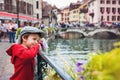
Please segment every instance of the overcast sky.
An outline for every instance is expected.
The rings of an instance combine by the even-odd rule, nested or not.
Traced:
[[[69,4],[72,2],[76,2],[75,3],[78,1],[82,1],[80,0],[42,0],[45,1],[52,5],[55,5],[59,8],[65,7],[70,5]]]

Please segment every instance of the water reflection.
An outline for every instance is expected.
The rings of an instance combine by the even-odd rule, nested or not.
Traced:
[[[119,41],[116,39],[112,40],[104,39],[98,39],[88,38],[84,38],[82,39],[75,39],[69,40],[57,39],[49,41],[48,45],[49,47],[48,54],[47,54],[58,66],[63,67],[64,67],[64,63],[66,60],[68,64],[69,62],[72,66],[73,63],[72,58],[76,59],[77,60],[83,60],[84,62],[85,63],[86,63],[88,59],[87,58],[85,55],[88,53],[93,52],[98,52],[100,50],[101,52],[105,52],[111,50],[113,47],[113,43]]]
[[[111,40],[105,39],[98,39],[88,38],[84,38],[82,39],[76,39],[68,40],[58,39],[50,41],[48,45],[49,47],[49,51],[48,49],[49,52],[47,53],[51,53],[51,51],[55,51],[57,49],[62,50],[59,52],[63,53],[61,52],[68,51],[67,54],[69,51],[73,51],[74,54],[74,51],[83,51],[98,52],[100,49],[101,52],[105,52],[111,50],[113,47],[113,43],[119,40],[115,39]]]

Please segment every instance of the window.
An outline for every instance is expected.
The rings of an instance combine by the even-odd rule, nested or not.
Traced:
[[[103,16],[101,16],[101,21],[103,21]]]
[[[103,8],[105,7],[100,7],[100,11],[103,15],[105,9]]]
[[[108,7],[107,6],[106,11],[109,15],[110,11],[110,8]]]
[[[27,7],[27,4],[24,1],[22,6],[24,6],[22,7],[23,8],[23,13],[26,14],[26,7]],[[23,7],[24,7],[24,8]]]
[[[39,19],[39,14],[37,12],[37,19]]]
[[[4,0],[5,4],[7,3],[8,4],[12,4],[12,0]]]
[[[120,16],[119,17],[118,15],[117,20],[120,21]]]
[[[118,12],[120,15],[120,8],[118,8]]]
[[[116,0],[113,0],[112,3],[112,4],[116,4]]]
[[[73,13],[76,13],[76,11],[73,11]]]
[[[110,4],[110,0],[107,0],[106,3],[106,4]]]
[[[112,13],[115,14],[116,12],[116,8],[112,8]]]
[[[120,4],[120,0],[118,2],[119,6]]]
[[[7,11],[8,12],[12,12],[12,0],[4,0],[5,11],[6,9]]]
[[[109,21],[109,16],[107,16],[107,21]]]
[[[103,4],[105,3],[104,0],[100,0],[100,3]]]
[[[39,3],[40,2],[36,1],[36,9],[40,8],[39,7]]]
[[[116,16],[112,16],[112,21],[116,21]]]

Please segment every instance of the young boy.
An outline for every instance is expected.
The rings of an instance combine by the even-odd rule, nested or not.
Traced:
[[[40,46],[39,42],[38,44],[40,38],[44,37],[45,35],[45,33],[41,30],[34,27],[23,27],[25,28],[21,28],[23,29],[21,30],[19,38],[17,43],[12,45],[9,49],[6,50],[7,54],[11,56],[11,61],[14,66],[14,73],[10,78],[10,80],[33,80],[34,78],[34,67],[35,61],[34,63],[34,58],[37,54],[39,50]]]

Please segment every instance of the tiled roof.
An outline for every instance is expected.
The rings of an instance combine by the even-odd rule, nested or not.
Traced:
[[[43,16],[50,16],[48,14],[52,9],[52,7],[48,5],[46,6],[42,9]]]
[[[42,10],[42,16],[46,17],[44,16],[48,17],[50,15],[48,15],[51,10],[52,10],[52,6],[46,2],[43,1]]]
[[[70,10],[78,8],[81,4],[82,3],[78,2],[76,3],[71,3],[69,7]]]
[[[42,9],[42,16],[44,17],[48,17],[51,10],[55,9],[59,10],[58,9],[55,5],[53,6],[52,6],[46,2],[44,1],[43,0]]]

